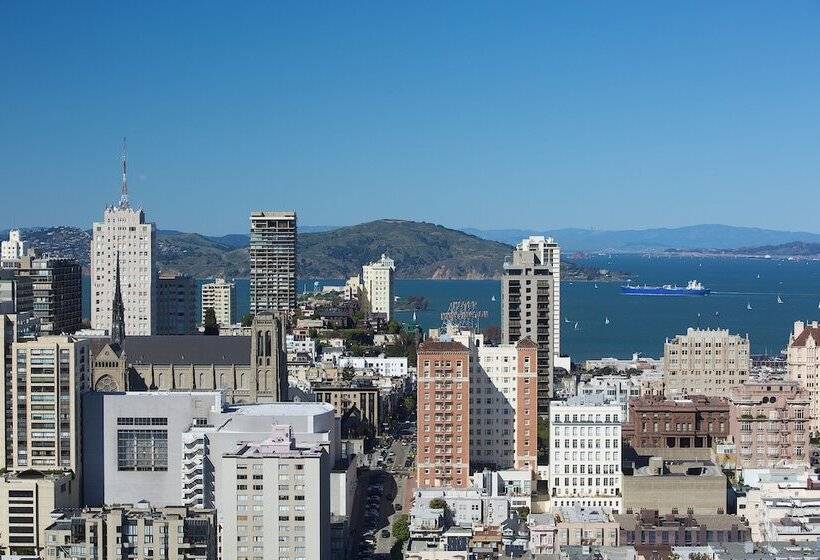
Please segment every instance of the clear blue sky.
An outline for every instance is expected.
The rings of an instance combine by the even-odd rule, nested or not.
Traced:
[[[211,233],[245,232],[251,209],[296,209],[303,224],[350,224],[383,217],[419,219],[455,226],[487,228],[632,227],[718,223],[816,231],[820,196],[820,5],[816,2],[610,2],[374,3],[177,2],[145,3],[1,2],[0,13],[0,225],[91,224],[118,195],[120,138],[129,136],[131,200],[143,205],[160,228]]]

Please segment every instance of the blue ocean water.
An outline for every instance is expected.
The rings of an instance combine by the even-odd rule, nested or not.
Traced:
[[[784,347],[794,320],[820,320],[820,261],[798,261],[728,258],[650,257],[634,255],[615,255],[589,258],[579,262],[590,266],[630,272],[637,282],[653,285],[672,283],[682,285],[695,278],[714,291],[711,295],[703,297],[638,297],[621,295],[619,283],[562,282],[562,351],[576,360],[605,356],[629,357],[634,351],[657,357],[662,351],[664,339],[686,331],[686,327],[728,328],[732,333],[749,334],[753,351],[775,353]],[[488,311],[488,317],[480,322],[482,326],[500,324],[500,283],[495,280],[396,280],[395,289],[399,296],[422,295],[429,300],[428,310],[417,312],[417,323],[425,329],[441,325],[440,314],[454,300],[475,300],[479,308]],[[248,311],[249,287],[247,279],[237,279],[237,299],[240,317]],[[299,281],[299,291],[314,289],[314,279]],[[412,312],[397,312],[397,319],[407,322],[412,320]],[[342,280],[317,280],[318,286],[342,284]],[[779,295],[784,304],[776,303]]]

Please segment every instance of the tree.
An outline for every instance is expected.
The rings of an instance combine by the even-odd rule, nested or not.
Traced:
[[[403,402],[403,406],[407,414],[413,414],[416,408],[416,399],[414,395],[409,395],[404,397]]]
[[[549,456],[549,418],[539,417],[537,421],[537,437],[538,459],[539,464],[546,464]]]
[[[350,382],[355,376],[355,370],[352,365],[348,364],[342,370],[341,374],[343,381]]]
[[[253,318],[254,320],[254,316],[252,313],[248,313],[242,318],[241,323],[243,327],[248,327],[252,326]]]
[[[430,500],[429,507],[433,509],[445,509],[447,506],[446,501],[442,498],[438,497]]]
[[[410,538],[409,525],[409,516],[406,514],[402,514],[397,517],[394,520],[391,528],[393,537],[399,542],[405,542]]]
[[[204,321],[203,319],[204,335],[219,335],[219,326],[217,323],[214,309],[212,307],[208,307],[205,312]]]
[[[391,319],[387,325],[387,329],[388,333],[393,334],[397,334],[401,332],[402,328],[400,323],[394,319]]]
[[[526,520],[529,516],[530,512],[530,508],[525,506],[523,506],[516,509],[520,519]]]

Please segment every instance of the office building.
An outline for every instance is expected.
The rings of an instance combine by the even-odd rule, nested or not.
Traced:
[[[25,256],[20,259],[19,277],[30,277],[32,291],[34,316],[40,319],[40,333],[45,335],[71,334],[82,327],[82,268],[76,260],[59,258],[34,258],[30,256]]]
[[[20,276],[17,269],[0,269],[0,314],[13,314],[29,312],[33,312],[33,298],[32,279],[28,276]]]
[[[470,421],[470,350],[459,342],[434,340],[422,342],[418,348],[417,369],[417,455],[416,466],[417,486],[422,487],[448,486],[458,488],[467,487],[469,479],[470,443],[469,431]]]
[[[665,390],[667,397],[674,397],[692,395],[725,396],[730,389],[745,382],[748,377],[751,365],[750,361],[749,338],[730,334],[728,330],[696,329],[689,327],[685,335],[679,335],[671,339],[666,339],[664,346]]]
[[[15,374],[10,377],[11,409],[6,412],[12,416],[11,431],[14,436],[11,441],[11,470],[19,471],[31,469],[46,470],[72,470],[79,476],[81,469],[81,394],[89,388],[90,370],[90,350],[88,341],[67,336],[44,336],[33,340],[14,342],[12,346],[12,363]]]
[[[395,267],[393,260],[383,254],[379,260],[363,266],[363,287],[362,296],[365,310],[370,313],[383,315],[388,322],[392,317],[394,297],[393,278]]]
[[[57,509],[77,507],[80,503],[81,487],[72,471],[43,472],[33,469],[16,472],[0,474],[0,555],[38,557],[43,558],[47,540],[46,530],[51,521],[51,513]]]
[[[3,268],[18,268],[20,259],[29,253],[30,249],[30,244],[26,241],[22,240],[19,229],[11,229],[9,232],[9,238],[0,242],[0,262]]]
[[[119,560],[125,558],[176,560],[217,560],[217,536],[218,530],[215,511],[211,509],[192,509],[180,506],[155,508],[145,501],[134,505],[121,505],[91,508],[60,509],[53,514],[50,525],[45,529],[46,547],[41,557],[47,560],[86,558],[101,560]]]
[[[555,321],[555,279],[553,273],[553,261],[546,246],[535,243],[523,242],[516,247],[511,258],[505,261],[501,285],[502,304],[501,308],[502,340],[503,344],[513,344],[527,337],[538,345],[537,371],[538,375],[538,412],[541,416],[549,411],[549,401],[553,394],[553,383],[552,374],[556,343],[554,339]]]
[[[728,512],[727,503],[728,486],[727,479],[720,467],[710,460],[665,460],[661,457],[650,457],[646,466],[625,468],[623,479],[623,512],[632,513],[645,509],[656,510],[661,514],[723,514]]]
[[[258,443],[243,443],[232,452],[224,454],[221,460],[222,480],[218,487],[222,533],[221,557],[225,560],[258,557],[266,560],[305,559],[327,560],[330,556],[330,467],[328,454],[318,445],[297,446],[290,425],[274,425],[268,438]]]
[[[574,397],[565,401],[553,401],[550,405],[550,424],[549,447],[552,455],[550,465],[551,501],[553,505],[559,507],[603,507],[615,512],[622,511],[621,434],[622,411],[619,405],[606,403],[605,399]]]
[[[454,342],[459,342],[470,350],[469,408],[470,464],[473,469],[486,466],[495,469],[524,469],[535,471],[537,464],[537,345],[529,339],[523,339],[514,344],[504,344],[497,346],[487,346],[484,342],[484,336],[467,331],[459,332],[451,330],[447,334]]]
[[[715,397],[693,396],[688,399],[666,400],[661,397],[647,397],[631,399],[629,420],[623,427],[623,440],[631,447],[638,450],[646,448],[651,450],[668,449],[702,449],[707,456],[714,444],[727,440],[730,434],[730,406],[726,399]],[[647,451],[651,454],[664,454],[657,451]]]
[[[112,305],[115,294],[115,279],[118,262],[120,270],[120,282],[125,310],[124,322],[127,336],[155,334],[157,305],[156,296],[156,229],[153,223],[146,222],[144,210],[131,207],[128,200],[126,161],[123,156],[122,165],[122,194],[118,204],[106,207],[102,222],[93,223],[93,237],[90,254],[91,260],[91,328],[99,330],[110,331],[112,324]]]
[[[730,432],[736,448],[738,466],[742,468],[766,468],[786,464],[807,464],[809,451],[810,396],[808,392],[795,382],[770,380],[766,381],[747,382],[732,389],[729,394],[730,410]]]
[[[250,259],[250,313],[255,314],[265,311],[292,311],[296,308],[297,238],[297,218],[295,212],[269,212],[257,211],[250,214],[251,225],[249,255]]]
[[[224,327],[231,325],[237,321],[236,314],[236,299],[235,284],[232,282],[228,282],[223,278],[217,278],[212,282],[204,283],[201,288],[201,323],[204,323],[207,309],[213,309],[217,324]]]
[[[796,321],[789,337],[787,349],[787,371],[789,379],[796,382],[808,391],[811,401],[810,416],[811,420],[810,429],[813,434],[820,434],[820,324],[817,320],[810,323]]]
[[[163,272],[158,275],[157,282],[157,319],[156,334],[163,335],[182,335],[196,332],[196,306],[195,279],[190,276],[176,273]]]

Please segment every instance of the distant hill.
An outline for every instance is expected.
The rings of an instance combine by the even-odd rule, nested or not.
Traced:
[[[810,242],[820,242],[820,234],[805,232],[783,231],[746,227],[741,227],[713,224],[706,224],[675,228],[659,228],[624,230],[597,230],[573,228],[535,230],[519,230],[515,229],[493,230],[465,229],[464,231],[485,239],[511,244],[515,244],[524,237],[534,234],[551,235],[558,241],[564,251],[613,252],[653,252],[697,247],[713,249],[731,249],[743,247],[784,244],[797,241]]]
[[[671,250],[667,252],[684,253],[689,253],[714,255],[757,256],[787,257],[820,258],[820,243],[796,241],[775,245],[768,245],[752,247],[743,247],[735,249],[705,249]]]
[[[300,228],[297,247],[299,274],[304,277],[341,278],[360,273],[361,265],[378,259],[382,253],[388,253],[396,262],[398,278],[459,278],[472,279],[497,277],[501,275],[504,260],[513,250],[509,245],[476,237],[460,231],[429,223],[398,220],[378,220],[363,224],[306,233]],[[160,269],[177,271],[199,277],[222,275],[229,277],[247,277],[249,270],[247,236],[235,235],[213,237],[162,229],[157,235],[157,258]],[[71,227],[23,229],[23,235],[42,251],[57,255],[71,255],[85,265],[89,265],[90,232]],[[606,274],[565,261],[562,265],[563,278],[581,280],[622,279],[623,275],[615,273]]]

